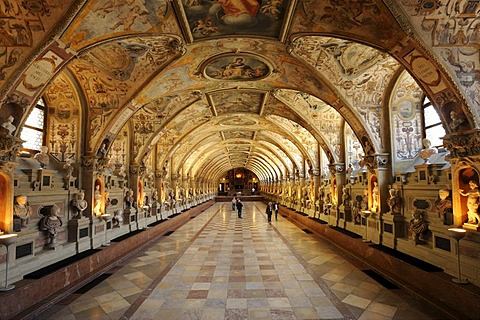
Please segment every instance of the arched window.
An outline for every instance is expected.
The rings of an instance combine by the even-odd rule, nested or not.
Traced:
[[[20,134],[20,138],[25,141],[23,144],[23,148],[27,151],[33,152],[34,151],[39,151],[41,146],[44,144],[45,118],[45,113],[46,109],[43,99],[39,99],[36,105],[32,110],[23,126]]]
[[[443,127],[439,116],[436,110],[430,101],[426,96],[422,105],[423,109],[423,118],[424,124],[425,138],[429,139],[432,145],[433,146],[438,148],[443,146],[443,142],[442,138],[446,135],[446,133]]]

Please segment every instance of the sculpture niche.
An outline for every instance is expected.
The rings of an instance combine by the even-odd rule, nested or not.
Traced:
[[[467,209],[468,221],[465,223],[477,225],[480,225],[480,216],[478,212],[480,192],[477,182],[470,180],[469,183],[470,190],[465,193],[463,189],[459,189],[460,195],[468,197],[467,200]]]

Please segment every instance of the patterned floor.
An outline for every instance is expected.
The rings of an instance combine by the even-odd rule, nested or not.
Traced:
[[[325,240],[303,231],[282,217],[269,224],[264,213],[265,204],[246,202],[244,208],[243,219],[239,219],[229,204],[218,203],[168,236],[164,237],[150,248],[111,271],[90,285],[77,291],[39,316],[34,319],[160,319],[164,320],[187,319],[397,319],[444,319],[436,309],[414,299],[399,289],[387,289],[364,272],[367,267]]]

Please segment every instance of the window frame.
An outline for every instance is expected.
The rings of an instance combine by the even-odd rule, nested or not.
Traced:
[[[445,127],[444,129],[443,124],[437,110],[434,105],[426,95],[425,95],[423,99],[422,106],[422,132],[423,138],[427,138],[427,139],[431,140],[427,135],[427,130],[436,127],[442,127],[446,135]],[[425,117],[425,110],[430,107],[434,110],[438,117],[438,122],[431,124],[427,126],[426,124]],[[444,149],[444,145],[442,144],[440,145],[432,145],[432,147],[435,147],[439,149]],[[438,137],[439,140],[440,139],[442,137]]]
[[[24,128],[27,128],[42,133],[42,146],[45,145],[46,137],[46,130],[47,120],[46,122],[47,114],[47,107],[44,99],[40,98],[37,102],[35,106],[31,109],[27,118],[21,129],[19,136],[20,138],[21,136]],[[43,114],[43,123],[42,128],[29,125],[27,125],[28,119],[31,115],[35,109],[37,109],[42,110]],[[21,151],[24,153],[28,153],[33,155],[39,152],[40,150],[33,149],[22,147]]]

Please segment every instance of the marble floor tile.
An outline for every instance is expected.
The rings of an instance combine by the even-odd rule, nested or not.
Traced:
[[[40,320],[47,319],[66,320],[101,319],[152,319],[173,320],[200,319],[204,320],[229,319],[269,320],[276,319],[434,319],[439,311],[431,311],[401,290],[387,290],[366,275],[358,266],[365,268],[364,264],[352,259],[330,243],[306,233],[282,217],[269,224],[264,213],[265,204],[246,202],[244,216],[240,221],[224,202],[216,204],[182,226],[169,236],[161,238],[142,253],[136,255],[118,267],[110,277],[86,293],[71,295],[36,318]]]

